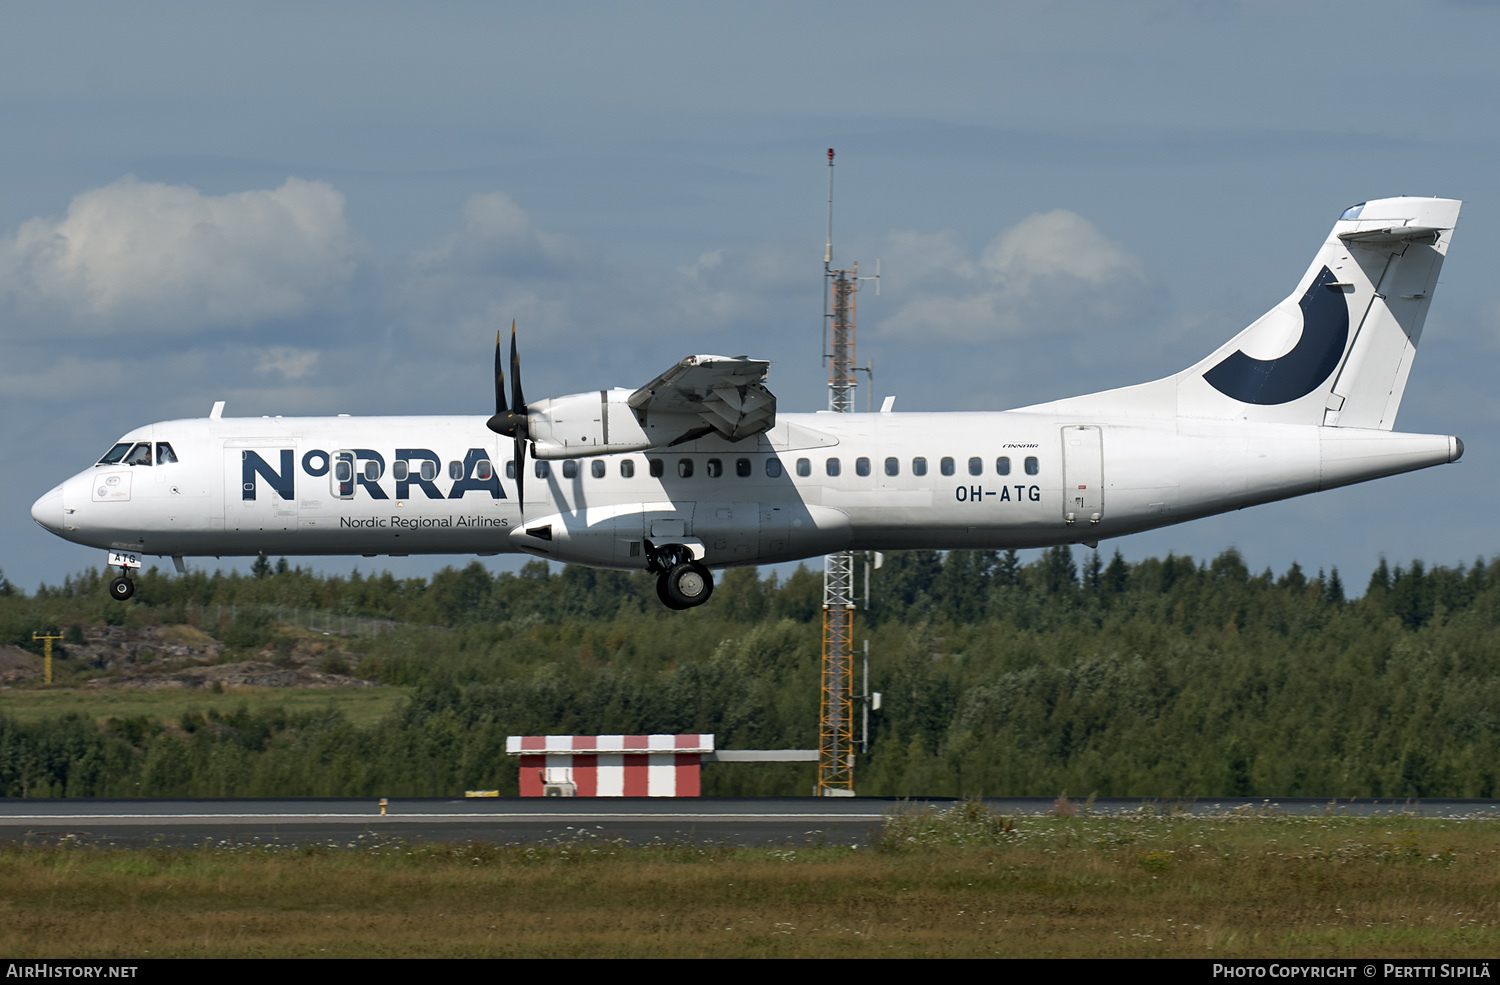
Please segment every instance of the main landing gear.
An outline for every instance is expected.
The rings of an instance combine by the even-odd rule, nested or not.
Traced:
[[[702,563],[696,560],[684,545],[669,544],[656,547],[648,539],[645,543],[647,558],[647,570],[658,574],[657,593],[660,600],[668,608],[682,610],[702,605],[711,597],[713,590],[713,576]]]

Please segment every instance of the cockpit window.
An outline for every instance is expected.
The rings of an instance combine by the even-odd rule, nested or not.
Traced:
[[[1360,216],[1365,203],[1362,202],[1345,210],[1340,217],[1341,221],[1358,219]]]
[[[135,465],[152,466],[151,444],[147,442],[140,442],[133,446],[125,458],[124,463],[128,465]]]
[[[97,464],[103,465],[119,463],[131,446],[131,442],[124,442],[114,445],[106,455],[101,458]]]
[[[157,450],[157,465],[177,464],[178,460],[170,444],[166,442],[157,442],[156,446]]]

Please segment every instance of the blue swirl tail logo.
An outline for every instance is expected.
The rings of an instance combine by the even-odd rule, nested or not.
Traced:
[[[1347,344],[1349,331],[1349,312],[1345,297],[1332,272],[1325,266],[1298,303],[1304,323],[1302,333],[1296,345],[1286,354],[1271,360],[1254,359],[1239,349],[1203,374],[1203,379],[1226,396],[1248,404],[1269,405],[1283,404],[1307,395],[1319,387],[1336,368]]]

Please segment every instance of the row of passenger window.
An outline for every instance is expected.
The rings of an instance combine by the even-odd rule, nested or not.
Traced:
[[[954,476],[957,472],[956,460],[952,457],[944,457],[939,460],[939,471],[944,476]],[[976,456],[968,458],[967,469],[969,475],[979,476],[985,473],[984,459]],[[928,473],[928,460],[924,457],[913,457],[910,467],[913,475],[924,476]],[[885,474],[892,477],[901,475],[901,461],[895,457],[887,457],[884,461]],[[841,460],[835,456],[825,459],[824,468],[828,477],[841,475]],[[1011,474],[1012,466],[1009,456],[1003,456],[996,459],[995,466],[996,474],[1004,476]],[[855,471],[857,476],[869,476],[871,472],[871,459],[864,457],[855,459]],[[811,475],[812,463],[808,458],[798,458],[796,465],[797,475],[805,477]],[[1027,475],[1037,475],[1039,471],[1038,457],[1029,456],[1024,459],[1023,467]]]
[[[695,459],[683,457],[675,462],[675,473],[678,478],[691,478],[695,473]],[[712,479],[726,475],[723,459],[711,458],[704,463],[704,473]],[[660,457],[648,460],[649,475],[660,478],[666,475],[668,463]],[[914,476],[926,476],[930,467],[927,458],[918,456],[910,461],[910,470]],[[752,459],[740,458],[733,463],[737,477],[750,477],[754,471]],[[939,458],[938,468],[941,476],[957,475],[957,463],[954,457]],[[576,479],[579,475],[580,463],[575,460],[563,460],[561,470],[563,479]],[[779,478],[783,472],[781,460],[773,457],[765,460],[764,470],[767,477]],[[840,476],[842,469],[841,458],[829,457],[824,460],[824,473],[831,477]],[[902,474],[901,459],[888,456],[884,461],[885,475],[894,477]],[[973,476],[984,475],[985,460],[976,456],[967,460],[967,473]],[[995,474],[1005,476],[1012,474],[1012,461],[1007,455],[995,459]],[[855,474],[862,477],[871,475],[873,465],[868,457],[855,458]],[[810,458],[797,458],[795,467],[798,477],[809,477],[814,467]],[[588,464],[593,478],[603,478],[607,473],[606,461],[595,459]],[[635,461],[623,458],[618,464],[621,478],[632,478],[635,473]],[[1029,455],[1022,462],[1025,474],[1034,476],[1039,473],[1039,459]],[[551,462],[538,460],[534,464],[534,475],[544,479],[551,475]],[[450,478],[463,479],[463,465],[455,460],[450,465]],[[489,462],[480,462],[481,472],[476,472],[481,479],[489,479]],[[515,479],[514,461],[506,463],[506,478]],[[404,463],[398,462],[395,467],[402,470],[396,479],[405,479]],[[429,463],[423,462],[423,478],[432,478],[426,473]]]

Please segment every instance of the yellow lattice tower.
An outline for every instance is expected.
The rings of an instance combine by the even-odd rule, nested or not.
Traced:
[[[854,744],[853,699],[853,554],[846,552],[825,557],[825,595],[823,615],[822,672],[820,711],[820,745],[818,791],[820,796],[853,796]]]
[[[47,685],[52,683],[52,663],[53,641],[64,639],[62,635],[57,636],[41,635],[33,632],[33,640],[44,640],[44,681]]]

